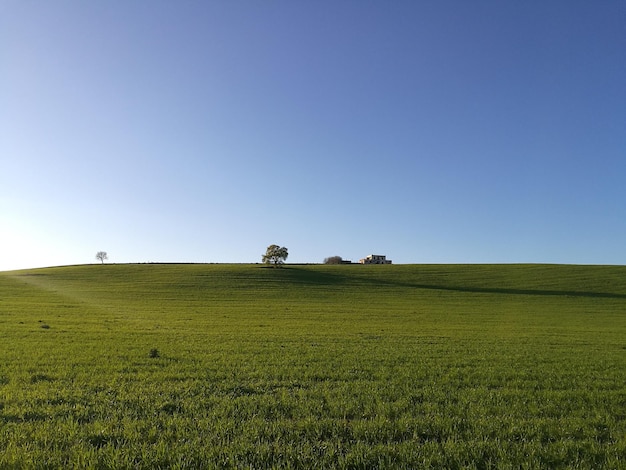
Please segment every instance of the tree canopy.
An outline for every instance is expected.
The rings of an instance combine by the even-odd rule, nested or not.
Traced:
[[[275,266],[279,266],[284,263],[288,256],[288,248],[273,244],[268,246],[266,252],[262,258],[263,263]]]

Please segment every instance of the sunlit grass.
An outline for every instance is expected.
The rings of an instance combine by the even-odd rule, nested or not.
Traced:
[[[96,265],[0,273],[0,450],[0,466],[75,467],[282,468],[508,468],[618,468],[626,466],[626,268],[577,266],[293,266],[275,269],[254,265]]]

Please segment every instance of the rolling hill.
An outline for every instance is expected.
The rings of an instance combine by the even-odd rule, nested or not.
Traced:
[[[626,267],[551,265],[412,265],[362,266],[288,265],[279,269],[257,265],[153,264],[127,265],[105,264],[0,272],[0,430],[0,466],[180,468],[370,468],[621,467],[626,456]]]

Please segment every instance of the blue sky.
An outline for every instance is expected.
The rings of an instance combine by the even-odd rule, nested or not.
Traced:
[[[268,244],[288,246],[290,262],[319,262],[332,254],[355,260],[371,253],[385,254],[398,263],[499,263],[522,262],[626,264],[626,4],[622,1],[417,1],[369,2],[215,1],[5,0],[0,3],[0,270],[95,262],[96,251],[107,250],[111,262],[259,262]]]

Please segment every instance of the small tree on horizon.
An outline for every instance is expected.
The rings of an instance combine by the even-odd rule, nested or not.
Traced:
[[[277,245],[273,244],[268,246],[266,252],[262,257],[263,263],[271,265],[275,267],[279,266],[284,263],[288,256],[288,249],[285,247],[281,247]]]
[[[324,259],[324,264],[342,264],[343,260],[341,256],[332,256]]]
[[[98,253],[97,251],[96,258],[97,260],[101,261],[102,264],[104,264],[104,261],[108,259],[108,257],[107,252],[103,251],[99,251]]]

